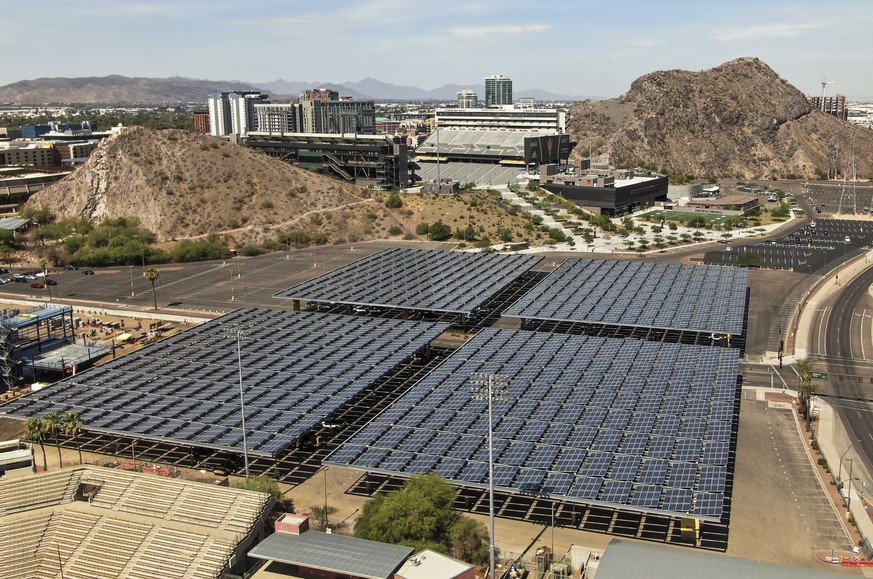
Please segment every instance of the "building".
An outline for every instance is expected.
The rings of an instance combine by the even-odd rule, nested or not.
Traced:
[[[836,95],[832,96],[827,96],[823,98],[818,96],[809,97],[810,105],[814,108],[820,110],[843,120],[848,120],[848,109],[846,103],[846,97],[843,95]]]
[[[96,140],[83,141],[60,142],[55,145],[56,156],[61,166],[70,166],[84,163],[97,148],[100,142]]]
[[[415,178],[411,171],[418,167],[409,160],[406,144],[381,135],[310,133],[281,134],[264,132],[250,132],[245,142],[248,147],[258,149],[272,157],[361,186],[381,189],[406,188]]]
[[[589,161],[585,160],[574,166],[562,167],[556,164],[545,164],[540,166],[540,183],[545,190],[570,200],[591,213],[615,217],[635,212],[648,207],[653,207],[657,201],[667,201],[668,178],[643,169],[591,169]]]
[[[307,89],[299,94],[299,100],[302,101],[339,101],[339,95],[337,91],[325,88],[319,88],[317,89]]]
[[[259,132],[276,133],[296,133],[303,132],[302,121],[302,108],[300,104],[280,104],[258,103],[254,105],[257,130]]]
[[[700,197],[695,197],[690,199],[687,204],[687,208],[695,212],[711,214],[732,215],[745,215],[760,207],[759,196],[742,193],[734,193],[734,194]]]
[[[58,165],[55,160],[55,149],[53,143],[43,142],[31,142],[22,144],[10,144],[0,150],[0,166],[26,166],[49,167]]]
[[[208,96],[208,110],[210,126],[209,134],[213,136],[225,136],[233,134],[244,137],[247,132],[256,128],[255,121],[254,104],[268,100],[268,96],[258,91],[245,90],[239,91],[213,93]]]
[[[512,104],[512,80],[501,75],[493,75],[485,78],[485,106]]]
[[[566,112],[556,109],[517,108],[512,105],[504,105],[485,108],[440,108],[435,111],[436,126],[440,129],[487,130],[532,131],[550,133],[564,133],[566,128]]]
[[[47,168],[38,170],[16,167],[0,168],[0,212],[13,212],[17,206],[29,199],[31,195],[64,178],[70,173],[71,169]],[[0,165],[3,165],[2,156],[4,152],[0,151]]]
[[[306,100],[301,102],[302,132],[307,133],[332,134],[357,134],[376,135],[375,108],[374,101],[334,100]]]
[[[199,134],[206,135],[210,134],[210,118],[208,109],[197,109],[192,112],[195,127],[195,131]]]
[[[457,93],[457,109],[470,109],[479,107],[478,95],[474,90],[465,89]]]
[[[254,579],[283,577],[308,578],[342,577],[349,579],[396,579],[395,574],[413,552],[413,548],[340,535],[309,530],[308,517],[284,514],[275,522],[276,532],[263,540],[249,552],[249,557],[267,562],[250,577]]]

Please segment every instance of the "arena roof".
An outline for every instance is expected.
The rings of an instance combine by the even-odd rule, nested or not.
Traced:
[[[88,430],[123,434],[134,437],[243,452],[240,406],[240,378],[245,386],[247,449],[253,455],[275,456],[364,391],[383,374],[408,359],[449,327],[445,324],[250,308],[238,310],[108,363],[73,376],[44,389],[16,399],[0,407],[0,413],[25,418],[56,412],[79,411]],[[237,358],[237,333],[241,334],[239,365]]]
[[[279,293],[277,297],[315,301],[469,314],[477,307],[542,261],[542,256],[440,251],[414,249],[395,248],[382,251]]]
[[[494,400],[494,484],[499,490],[630,510],[717,521],[727,512],[738,409],[738,351],[733,349],[488,328],[482,331],[328,457],[324,463],[399,476],[433,472],[462,486],[481,488],[488,483],[488,433],[487,396],[482,397],[481,374],[502,376],[505,386]]]
[[[529,292],[506,310],[505,315],[521,318],[604,323],[618,325],[681,329],[739,335],[743,333],[748,286],[748,270],[744,268],[604,260],[567,260]]]
[[[313,531],[307,531],[297,535],[285,532],[277,532],[264,539],[249,552],[250,557],[307,567],[345,576],[362,577],[370,579],[388,579],[415,550],[411,547],[384,543],[335,534],[329,534]]]

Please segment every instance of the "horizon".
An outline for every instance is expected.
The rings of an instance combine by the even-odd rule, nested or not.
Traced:
[[[514,91],[539,90],[561,95],[612,98],[625,94],[634,80],[651,72],[671,70],[703,71],[741,57],[757,57],[805,95],[820,96],[822,79],[828,79],[827,94],[862,100],[873,98],[873,79],[863,73],[873,67],[867,30],[873,22],[866,0],[847,0],[835,14],[808,0],[731,3],[670,1],[656,5],[635,0],[617,6],[598,0],[573,5],[525,0],[479,0],[473,5],[422,5],[412,10],[400,0],[329,0],[316,4],[269,1],[253,8],[224,0],[179,4],[163,0],[121,3],[99,0],[77,6],[53,0],[35,4],[0,0],[10,26],[0,44],[7,54],[17,54],[0,69],[0,86],[41,78],[77,78],[116,75],[153,78],[184,78],[256,84],[316,78],[318,83],[349,84],[368,77],[394,85],[433,90],[448,85],[482,85],[486,76],[498,73],[513,79]],[[71,59],[58,57],[57,42],[40,42],[46,38],[60,39],[76,29],[70,23],[93,22],[100,22],[99,33],[74,34],[68,51],[82,55]]]

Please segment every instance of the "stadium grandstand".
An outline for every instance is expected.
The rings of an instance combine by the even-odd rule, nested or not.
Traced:
[[[222,576],[225,571],[241,571],[245,551],[263,535],[264,521],[274,500],[267,494],[111,468],[83,466],[29,476],[0,480],[0,539],[0,569],[6,579],[58,578],[71,579],[114,579],[119,577],[150,579],[155,577],[211,579]]]
[[[416,150],[416,161],[420,167],[419,175],[423,181],[450,179],[463,183],[474,182],[480,185],[503,185],[516,179],[521,173],[537,169],[540,164],[566,162],[571,148],[568,134],[545,134],[535,131],[441,129],[434,132]]]

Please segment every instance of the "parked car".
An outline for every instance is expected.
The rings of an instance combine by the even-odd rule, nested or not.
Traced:
[[[56,281],[52,279],[46,278],[45,283],[46,286],[54,286],[58,285]]]
[[[82,273],[85,275],[89,275],[87,276],[93,275],[95,274],[93,270],[85,270]]]
[[[77,270],[78,270],[78,267],[74,265],[68,264],[64,266],[64,270],[70,271]]]
[[[32,283],[31,283],[30,287],[33,288],[38,289],[42,289],[45,287],[42,283],[36,282]]]

